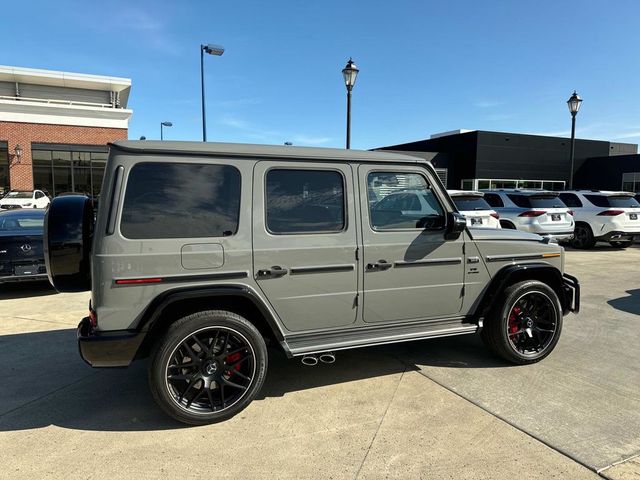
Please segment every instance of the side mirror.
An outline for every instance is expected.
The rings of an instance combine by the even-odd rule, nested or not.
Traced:
[[[445,240],[454,240],[458,238],[466,228],[467,224],[466,218],[458,212],[449,212],[447,220],[447,227],[445,233]]]

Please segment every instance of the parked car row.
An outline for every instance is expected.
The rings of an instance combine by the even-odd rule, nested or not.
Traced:
[[[625,248],[630,246],[636,236],[640,236],[640,193],[591,190],[581,190],[556,192],[536,190],[494,189],[493,190],[471,191],[449,190],[450,194],[459,211],[466,217],[468,226],[474,228],[501,228],[522,230],[569,243],[575,248],[585,249],[593,247],[598,241],[607,242],[618,248]]]

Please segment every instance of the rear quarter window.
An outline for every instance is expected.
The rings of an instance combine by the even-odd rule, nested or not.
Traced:
[[[163,163],[141,163],[134,166],[130,172],[127,183],[120,226],[123,237],[134,239],[155,239],[217,237],[230,236],[237,232],[239,219],[241,180],[239,172],[236,168],[226,165]]]
[[[504,204],[502,200],[498,194],[492,193],[486,193],[484,197],[485,201],[492,207],[499,208],[504,207]]]

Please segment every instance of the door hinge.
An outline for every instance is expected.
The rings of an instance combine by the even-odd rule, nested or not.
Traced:
[[[359,248],[358,246],[355,250],[355,258],[357,262],[359,259]]]
[[[359,294],[356,294],[354,301],[354,307],[358,307],[359,305]]]

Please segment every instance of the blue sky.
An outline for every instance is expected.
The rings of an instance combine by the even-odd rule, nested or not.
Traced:
[[[364,1],[329,0],[237,1],[118,1],[24,0],[19,9],[30,13],[7,17],[0,34],[0,64],[129,77],[133,83],[129,106],[135,111],[130,126],[130,138],[158,138],[160,121],[173,121],[174,127],[165,130],[165,139],[200,140],[199,44],[220,43],[227,49],[223,57],[205,57],[208,140],[217,141],[328,146],[344,146],[346,94],[340,71],[351,55],[361,71],[353,95],[352,120],[352,148],[369,148],[427,138],[431,133],[461,128],[559,135],[569,135],[570,119],[565,102],[575,88],[585,100],[578,117],[578,137],[640,142],[640,98],[638,91],[640,72],[640,2],[632,0],[604,1]]]

